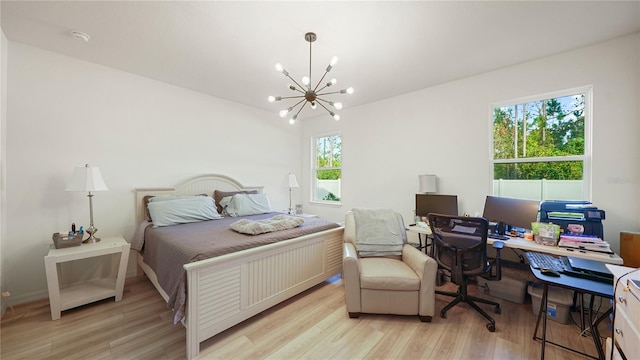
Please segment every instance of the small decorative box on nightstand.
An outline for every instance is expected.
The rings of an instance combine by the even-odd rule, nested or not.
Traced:
[[[130,248],[130,244],[123,237],[103,237],[100,242],[56,249],[52,243],[48,253],[44,258],[52,320],[60,319],[61,311],[114,296],[116,301],[120,301],[122,297]],[[58,264],[66,262],[100,256],[109,254],[114,255],[119,254],[119,264],[117,274],[113,277],[89,281],[64,288],[60,286]]]

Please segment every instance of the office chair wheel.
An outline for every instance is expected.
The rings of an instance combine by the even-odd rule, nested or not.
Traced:
[[[440,314],[441,318],[446,318],[446,312],[443,310],[441,310]]]
[[[487,326],[487,329],[491,332],[495,332],[495,324],[491,323],[487,323],[486,328]]]
[[[501,314],[501,309],[499,305],[497,305],[494,310],[495,313],[497,314]]]

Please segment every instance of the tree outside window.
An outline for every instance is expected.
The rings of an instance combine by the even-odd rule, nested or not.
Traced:
[[[314,172],[313,177],[314,181],[313,198],[314,201],[325,201],[333,203],[339,203],[341,196],[341,134],[332,134],[314,138],[315,159],[313,168]]]
[[[567,191],[565,196],[557,191],[551,191],[555,199],[587,198],[588,156],[585,125],[590,117],[589,110],[590,89],[580,89],[556,94],[551,97],[542,97],[510,102],[505,105],[492,107],[493,140],[493,166],[494,194],[498,195],[531,198],[546,200],[545,187],[554,186],[575,186],[580,191]],[[518,191],[515,180],[523,190],[521,194],[513,194]],[[540,191],[523,189],[530,186],[538,187]],[[509,188],[510,194],[499,194],[505,188]]]

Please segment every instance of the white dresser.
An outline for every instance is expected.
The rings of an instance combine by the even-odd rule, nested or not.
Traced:
[[[613,351],[613,355],[612,359],[640,359],[640,269],[637,269],[614,265],[607,265],[610,271],[614,274],[616,287],[614,293],[615,302]],[[607,341],[607,348],[606,352],[607,358],[611,358],[611,341]]]

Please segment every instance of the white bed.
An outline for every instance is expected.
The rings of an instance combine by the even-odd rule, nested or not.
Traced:
[[[186,355],[188,359],[197,358],[201,342],[341,272],[342,268],[342,239],[343,227],[320,232],[216,257],[183,265],[187,273],[187,300],[185,325],[186,329]],[[262,191],[262,187],[251,186],[247,187],[229,177],[221,175],[203,175],[187,180],[172,188],[136,188],[137,223],[142,223],[145,219],[145,207],[142,198],[147,195],[180,195],[213,194],[214,190],[227,191],[252,190]],[[155,273],[142,260],[142,256],[138,253],[138,263],[166,301],[168,296],[159,285]]]

